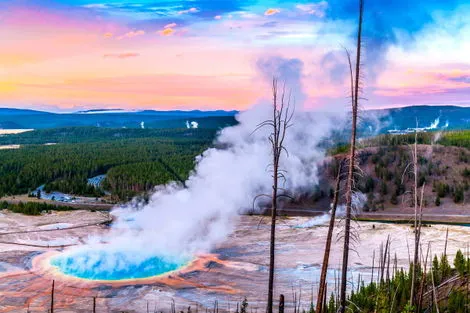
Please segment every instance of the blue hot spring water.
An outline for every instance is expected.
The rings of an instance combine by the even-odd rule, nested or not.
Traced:
[[[111,281],[122,280],[129,280],[156,276],[176,270],[184,266],[188,260],[177,260],[174,258],[168,258],[155,256],[143,258],[139,257],[135,254],[128,254],[120,252],[108,251],[96,251],[86,250],[81,252],[67,253],[56,256],[51,259],[51,265],[56,267],[61,272],[66,275],[91,280],[107,280]]]

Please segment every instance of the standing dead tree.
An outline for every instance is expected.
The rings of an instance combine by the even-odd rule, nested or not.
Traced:
[[[418,218],[418,173],[417,140],[417,131],[415,131],[415,140],[412,152],[413,164],[414,186],[413,198],[414,206],[414,228],[415,246],[413,262],[411,287],[410,303],[413,307],[415,304],[415,298],[416,274],[418,267],[418,263],[419,251],[418,253],[419,245],[419,241]]]
[[[411,202],[414,207],[414,250],[413,261],[411,269],[411,277],[410,298],[409,303],[416,311],[419,300],[416,293],[417,285],[417,274],[419,267],[419,254],[421,231],[421,225],[423,205],[424,189],[424,183],[421,192],[421,201],[419,201],[418,190],[419,189],[418,182],[419,171],[417,143],[418,135],[417,130],[418,126],[418,122],[416,122],[415,139],[414,144],[410,147],[412,160],[407,166],[403,174],[411,174],[413,177],[413,189],[411,192]],[[404,177],[402,177],[403,182]]]
[[[349,63],[351,82],[352,127],[351,132],[348,175],[346,185],[346,215],[345,220],[344,243],[343,251],[342,270],[340,294],[340,312],[344,313],[346,309],[346,297],[347,275],[349,256],[351,228],[352,205],[354,178],[354,171],[356,152],[356,144],[357,126],[359,99],[360,88],[361,66],[362,31],[363,18],[364,0],[359,0],[359,17],[357,37],[356,56],[355,72],[353,74],[353,69],[350,54],[347,53]]]
[[[327,290],[326,285],[326,280],[328,268],[334,227],[336,215],[336,211],[338,203],[339,197],[339,192],[341,180],[341,176],[344,163],[344,159],[339,161],[338,169],[336,176],[336,182],[333,201],[331,210],[331,214],[328,231],[325,248],[320,279],[319,289],[318,293],[316,309],[316,313],[323,313],[323,301],[326,297]]]
[[[291,99],[290,95],[286,96],[285,83],[279,96],[278,79],[273,77],[272,86],[272,118],[264,121],[256,126],[255,132],[260,128],[267,127],[271,128],[271,132],[268,138],[271,144],[272,160],[271,168],[273,180],[271,199],[271,218],[270,241],[270,251],[269,274],[268,290],[267,313],[273,313],[273,307],[274,278],[275,258],[275,244],[276,222],[279,197],[286,196],[279,192],[279,179],[286,180],[285,171],[280,168],[280,160],[283,152],[288,155],[287,149],[284,145],[285,138],[288,128],[292,126],[291,122],[293,117],[294,112],[291,108]],[[268,196],[266,195],[258,195],[255,199],[260,196]]]
[[[53,313],[54,311],[54,300],[55,284],[55,280],[53,280],[52,283],[51,292],[50,309],[50,313]]]

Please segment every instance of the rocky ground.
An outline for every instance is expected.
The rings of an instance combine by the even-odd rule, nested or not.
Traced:
[[[173,299],[177,306],[177,311],[186,310],[190,304],[194,311],[196,306],[213,307],[214,301],[218,300],[220,310],[234,310],[237,302],[246,296],[254,312],[264,309],[265,292],[267,284],[267,273],[269,238],[269,219],[256,216],[244,216],[237,218],[235,231],[209,255],[201,256],[200,261],[190,267],[168,277],[158,278],[135,282],[103,284],[78,283],[62,276],[46,275],[33,266],[34,261],[48,253],[63,250],[62,246],[82,244],[88,236],[106,232],[108,228],[100,223],[109,217],[104,213],[83,211],[58,212],[36,217],[30,217],[3,211],[0,215],[0,312],[26,312],[27,308],[32,312],[45,312],[50,305],[51,280],[55,280],[55,312],[90,312],[95,296],[97,312],[146,312],[147,304],[150,311],[168,311]],[[283,218],[278,222],[276,272],[276,294],[285,293],[287,301],[292,298],[292,289],[298,293],[302,290],[302,302],[305,307],[316,292],[326,233],[327,217],[303,217]],[[373,254],[390,234],[392,255],[396,252],[399,266],[408,267],[408,245],[412,248],[413,231],[408,225],[388,224],[373,222],[354,223],[359,238],[351,255],[352,277],[362,276],[366,280],[370,277]],[[432,252],[436,254],[443,252],[447,225],[434,225],[423,229],[423,245],[431,242]],[[466,249],[470,236],[470,228],[459,226],[449,226],[449,241],[447,251],[452,255],[459,249]],[[330,286],[334,286],[341,257],[341,223],[339,221],[331,257]]]

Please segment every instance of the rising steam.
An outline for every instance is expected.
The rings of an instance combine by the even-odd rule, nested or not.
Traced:
[[[199,127],[199,123],[195,121],[190,121],[192,122],[186,121],[186,128],[189,129],[197,129]]]
[[[198,158],[196,168],[186,183],[187,188],[174,184],[160,187],[151,197],[148,204],[141,206],[137,209],[131,207],[117,211],[118,220],[108,235],[99,241],[108,242],[108,248],[119,250],[128,249],[155,254],[168,253],[172,255],[188,255],[208,251],[227,236],[233,230],[234,220],[240,212],[250,209],[255,196],[261,193],[269,193],[271,186],[271,177],[266,168],[271,161],[270,147],[267,139],[270,129],[265,129],[252,133],[258,123],[268,118],[271,112],[269,105],[259,105],[237,116],[238,125],[224,129],[217,139],[218,146],[224,146],[224,149],[210,148]],[[298,113],[294,119],[294,126],[288,130],[286,145],[290,156],[282,158],[282,168],[287,170],[287,180],[284,187],[293,193],[313,190],[313,186],[318,183],[317,174],[317,164],[324,158],[324,153],[318,147],[319,142],[328,134],[331,127],[329,119],[310,113]]]
[[[316,226],[322,225],[330,221],[331,217],[331,209],[328,214],[324,214],[315,217],[306,222],[296,226],[295,228],[310,228]],[[367,201],[367,196],[360,192],[353,192],[352,202],[353,214],[358,214],[363,208]],[[342,205],[338,205],[335,216],[337,218],[343,218],[346,213],[346,207],[343,203]]]
[[[253,133],[259,123],[271,117],[272,109],[269,100],[237,115],[238,125],[223,129],[217,137],[215,146],[224,148],[210,148],[197,158],[197,165],[184,186],[174,183],[158,187],[146,204],[134,204],[115,211],[117,219],[107,236],[97,238],[90,238],[90,244],[79,249],[99,249],[93,246],[99,244],[101,249],[133,254],[134,258],[145,258],[153,255],[188,256],[209,251],[231,233],[239,213],[252,208],[252,202],[256,195],[263,193],[270,193],[272,181],[271,174],[266,170],[272,159],[268,138],[271,129],[265,128]],[[294,91],[297,100],[293,126],[288,130],[285,142],[289,155],[283,155],[281,162],[282,168],[287,171],[284,187],[293,195],[310,191],[318,182],[317,164],[324,158],[324,152],[319,147],[319,143],[338,125],[332,123],[332,116],[310,112],[302,112],[300,99],[305,99],[298,84],[302,65],[295,61],[275,57],[274,61],[264,61],[260,63],[263,71],[271,71],[285,75],[281,78],[287,81],[292,78],[297,88],[288,88]],[[109,267],[122,263],[119,259],[108,258],[105,263],[93,263],[101,266]],[[273,77],[268,73],[262,73],[267,77]],[[271,96],[267,87],[267,97]]]

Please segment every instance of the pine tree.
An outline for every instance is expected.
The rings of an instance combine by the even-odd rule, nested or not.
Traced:
[[[382,195],[386,195],[388,194],[388,190],[387,185],[384,181],[382,181],[380,189],[380,191]]]
[[[458,250],[455,257],[454,261],[454,265],[455,269],[459,272],[460,275],[464,275],[466,272],[466,268],[467,266],[465,258],[461,250]]]
[[[448,256],[443,254],[441,257],[440,264],[440,273],[441,279],[442,281],[449,277],[451,273],[451,268],[447,257]]]

